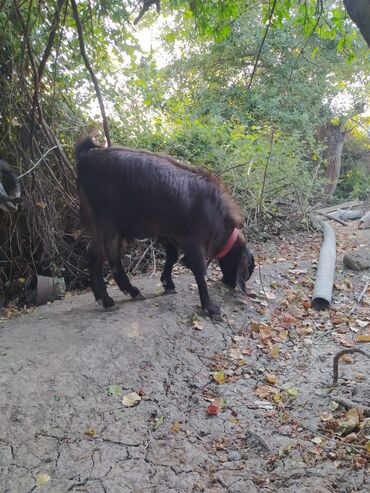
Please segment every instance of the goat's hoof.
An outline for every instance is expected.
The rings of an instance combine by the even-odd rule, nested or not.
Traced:
[[[145,300],[145,298],[141,292],[138,292],[138,293],[132,296],[132,299],[136,301],[139,300]]]
[[[164,294],[177,294],[177,292],[175,288],[169,289],[164,288]]]
[[[108,297],[103,300],[103,307],[106,309],[112,308],[114,305],[115,304],[113,299],[108,296]]]
[[[207,310],[208,314],[211,319],[211,320],[218,321],[222,321],[222,319],[221,312],[219,307],[215,305],[213,305],[207,308]]]

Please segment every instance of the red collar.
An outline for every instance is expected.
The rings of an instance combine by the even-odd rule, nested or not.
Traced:
[[[219,253],[215,255],[215,258],[220,259],[226,256],[234,245],[239,233],[239,229],[235,227],[232,233],[229,237],[225,245]]]

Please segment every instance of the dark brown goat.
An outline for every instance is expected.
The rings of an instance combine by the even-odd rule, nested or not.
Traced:
[[[105,308],[111,307],[114,303],[107,293],[104,281],[102,267],[105,260],[109,260],[116,282],[121,290],[130,294],[135,299],[143,298],[139,290],[131,284],[121,262],[121,247],[134,239],[156,238],[165,245],[167,256],[161,280],[166,292],[175,292],[175,286],[171,278],[172,268],[178,258],[178,250],[183,251],[186,265],[192,270],[198,285],[202,307],[212,318],[220,318],[220,308],[210,301],[206,281],[207,259],[218,258],[223,275],[223,282],[232,287],[238,286],[245,293],[245,284],[253,272],[254,262],[252,254],[248,251],[244,237],[237,229],[242,220],[238,208],[214,175],[203,169],[192,167],[179,163],[172,158],[148,152],[121,148],[105,148],[97,146],[89,137],[75,146],[77,165],[77,182],[80,200],[80,209],[82,224],[93,235],[89,250],[89,265],[91,277],[91,286],[96,300],[101,300]]]

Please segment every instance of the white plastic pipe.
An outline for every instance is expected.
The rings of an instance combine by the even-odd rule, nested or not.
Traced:
[[[345,210],[340,212],[342,212],[340,216],[339,217],[344,220],[354,220],[359,219],[361,218],[363,214],[363,210],[361,209],[354,210],[350,209],[352,210]]]
[[[334,282],[336,258],[336,242],[335,233],[332,227],[326,222],[322,222],[323,234],[323,242],[320,252],[312,301],[312,305],[315,309],[320,310],[328,309],[331,303],[332,291]]]

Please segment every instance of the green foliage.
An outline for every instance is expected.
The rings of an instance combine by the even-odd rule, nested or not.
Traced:
[[[342,172],[334,198],[339,202],[348,197],[363,200],[368,197],[370,188],[370,141],[366,134],[362,131],[351,132],[344,145],[342,163]]]

